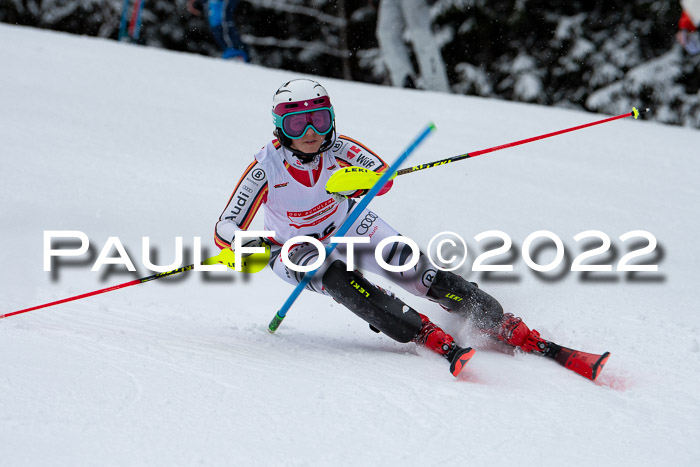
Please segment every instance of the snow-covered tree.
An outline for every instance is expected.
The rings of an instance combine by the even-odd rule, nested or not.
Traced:
[[[441,46],[453,92],[613,113],[625,112],[633,106],[650,108],[649,119],[700,128],[700,56],[690,56],[677,45],[674,38],[681,11],[678,2],[662,0],[574,0],[563,2],[552,0],[432,0],[430,12],[435,34]],[[377,0],[242,0],[235,16],[244,41],[248,43],[253,61],[264,66],[374,83],[386,82],[384,68],[375,38]],[[0,21],[116,39],[124,0],[0,0]],[[140,44],[216,56],[218,52],[205,18],[192,16],[186,10],[186,0],[145,0]]]

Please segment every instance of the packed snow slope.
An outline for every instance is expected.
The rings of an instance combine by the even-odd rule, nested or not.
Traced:
[[[191,272],[0,320],[0,454],[3,466],[100,465],[592,465],[603,466],[700,464],[700,321],[698,303],[700,132],[628,118],[398,178],[392,191],[370,205],[393,226],[425,247],[434,234],[448,230],[460,234],[469,246],[469,258],[458,271],[499,299],[505,308],[560,344],[595,353],[613,353],[596,384],[544,359],[495,347],[458,318],[393,286],[392,290],[478,352],[461,378],[452,378],[445,360],[412,344],[400,344],[370,331],[364,322],[330,299],[304,291],[276,335],[267,334],[267,324],[293,289],[267,270],[257,274]],[[186,265],[192,258],[195,237],[201,237],[205,256],[214,254],[213,226],[252,155],[271,138],[270,103],[275,88],[298,75],[226,61],[0,24],[1,314],[149,276],[142,260],[142,237],[150,237],[153,262],[169,265],[175,258],[175,237],[183,237]],[[438,129],[408,160],[411,166],[590,122],[607,116],[498,101],[320,79],[332,95],[339,131],[363,142],[391,162],[428,122],[434,121]],[[543,229],[561,238],[567,255],[554,272],[538,273],[523,260],[525,238]],[[44,231],[82,231],[90,238],[90,251],[81,257],[58,259],[50,273],[43,270]],[[488,230],[501,230],[514,241],[509,252],[484,262],[514,264],[513,272],[487,274],[471,271],[476,256],[501,244],[495,237],[478,242],[473,237]],[[612,272],[571,272],[573,258],[601,244],[595,237],[574,241],[575,234],[596,229],[611,238],[610,250],[583,263],[611,264]],[[658,271],[629,274],[615,270],[625,254],[649,243],[641,237],[622,242],[621,234],[644,229],[659,241],[655,249],[629,263],[658,265]],[[90,270],[110,237],[117,237],[138,269],[130,274],[121,264]],[[540,238],[527,250],[540,265],[554,260],[553,242]],[[118,259],[116,247],[105,253]]]

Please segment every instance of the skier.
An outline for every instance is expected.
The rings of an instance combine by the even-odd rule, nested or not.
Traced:
[[[700,34],[697,29],[700,25],[700,0],[681,0],[681,4],[683,11],[678,24],[679,30],[676,35],[677,40],[689,54],[694,55],[700,53]]]
[[[307,79],[296,79],[283,84],[274,94],[272,106],[275,138],[259,151],[240,179],[215,228],[215,242],[221,249],[230,248],[237,231],[247,229],[259,208],[263,205],[265,230],[275,231],[275,238],[259,238],[258,246],[267,243],[271,246],[270,267],[279,277],[295,286],[303,279],[304,273],[287,268],[281,260],[282,245],[292,237],[306,235],[327,243],[355,205],[355,198],[364,195],[367,190],[354,190],[333,194],[326,192],[326,183],[331,175],[346,166],[356,166],[382,173],[389,167],[383,160],[361,143],[347,136],[336,135],[334,110],[326,89],[317,82]],[[354,237],[364,237],[370,243],[354,245],[354,263],[362,270],[378,274],[413,294],[438,303],[447,310],[470,319],[482,331],[492,337],[524,351],[551,357],[593,380],[605,360],[601,356],[574,352],[543,339],[536,330],[532,330],[519,318],[504,312],[499,302],[472,283],[453,273],[435,269],[422,252],[415,267],[407,272],[390,272],[379,266],[374,257],[375,246],[383,239],[398,235],[397,231],[371,210],[365,209],[347,232]],[[474,349],[460,347],[453,338],[425,315],[416,311],[393,294],[372,283],[359,272],[346,268],[347,248],[342,242],[328,257],[308,285],[308,289],[332,297],[368,323],[372,329],[403,343],[414,342],[438,353],[450,362],[450,370],[456,377],[474,353]],[[383,260],[392,266],[406,265],[413,257],[411,248],[396,241],[382,251]],[[311,243],[299,243],[289,249],[288,258],[295,265],[314,264],[320,253]],[[385,194],[392,187],[390,181],[379,193]]]
[[[404,41],[404,30],[406,30],[414,50],[421,73],[421,82],[426,89],[444,92],[449,92],[449,84],[439,46],[432,33],[428,6],[424,0],[380,0],[379,7],[376,33],[384,62],[388,69],[391,82],[394,86],[415,88],[417,84],[408,48]]]
[[[234,16],[235,10],[238,4],[238,0],[188,0],[187,8],[190,13],[199,17],[206,8],[207,18],[214,38],[222,53],[222,58],[227,59],[235,59],[249,62],[249,57],[247,48],[241,39],[237,29]]]

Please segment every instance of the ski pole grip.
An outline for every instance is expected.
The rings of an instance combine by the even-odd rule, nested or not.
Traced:
[[[271,321],[268,326],[268,331],[272,334],[274,334],[277,330],[281,324],[284,319],[285,316],[280,316],[280,312],[278,311]]]

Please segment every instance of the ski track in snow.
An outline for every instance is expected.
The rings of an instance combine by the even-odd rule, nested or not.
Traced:
[[[514,272],[501,281],[490,281],[464,267],[460,270],[542,334],[565,346],[612,355],[596,385],[542,358],[513,351],[485,339],[459,319],[388,284],[383,284],[478,352],[460,378],[452,378],[443,359],[412,344],[403,345],[368,330],[367,325],[332,300],[304,292],[275,336],[268,335],[266,325],[292,290],[267,271],[249,277],[227,272],[211,281],[190,273],[0,320],[0,457],[7,466],[92,465],[538,465],[700,465],[700,319],[697,314],[699,163],[691,148],[700,147],[700,132],[627,119],[401,178],[389,194],[372,202],[372,209],[422,245],[443,229],[459,232],[468,241],[472,262],[480,247],[473,236],[496,228],[510,235],[518,252],[528,233],[547,228],[561,237],[571,257],[579,253],[573,234],[595,228],[609,234],[617,251],[603,259],[614,265],[627,248],[617,237],[636,228],[651,231],[658,240],[660,272],[636,282],[617,272],[586,282],[572,272],[552,281],[540,279],[515,255]],[[0,24],[0,192],[2,196],[2,314],[150,275],[140,263],[141,237],[150,236],[163,262],[171,262],[175,235],[190,248],[195,235],[210,249],[213,225],[252,154],[270,137],[269,100],[276,87],[296,74],[159,50]],[[331,92],[341,132],[362,140],[390,161],[426,122],[434,119],[439,130],[412,156],[411,165],[476,150],[592,121],[597,115],[485,99],[411,91],[319,78]],[[109,236],[119,236],[139,270],[136,275],[90,273],[91,260],[60,266],[56,279],[42,270],[42,235],[44,230],[82,230],[90,236],[94,260]]]

